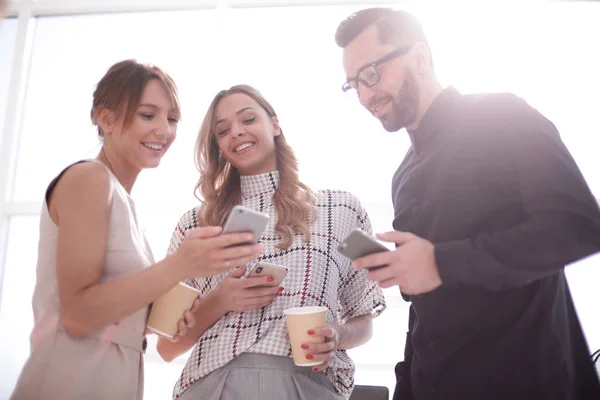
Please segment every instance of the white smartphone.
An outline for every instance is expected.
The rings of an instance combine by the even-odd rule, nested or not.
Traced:
[[[250,242],[251,244],[258,243],[264,230],[265,229],[269,219],[269,215],[249,208],[238,205],[235,205],[231,211],[223,227],[222,234],[238,232],[251,232],[254,236]]]
[[[251,268],[246,277],[252,277],[271,276],[275,279],[269,286],[278,286],[282,283],[288,272],[288,268],[284,266],[274,264],[261,261],[258,262]],[[266,285],[260,285],[263,286],[268,286]]]
[[[358,228],[356,228],[339,244],[338,251],[345,256],[352,260],[368,255],[385,251],[391,251],[386,246],[377,241],[375,237]],[[368,268],[369,270],[373,270],[384,267],[386,266],[384,265]]]

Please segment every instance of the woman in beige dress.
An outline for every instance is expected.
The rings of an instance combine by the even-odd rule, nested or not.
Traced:
[[[37,280],[33,298],[34,326],[31,336],[31,354],[22,371],[12,396],[14,400],[28,399],[141,399],[143,391],[143,353],[146,347],[145,328],[149,304],[182,280],[221,273],[233,265],[240,265],[257,258],[262,245],[228,246],[249,241],[249,233],[221,235],[218,227],[199,228],[189,235],[178,251],[156,264],[138,220],[130,193],[141,169],[157,167],[175,138],[180,111],[176,86],[172,79],[158,67],[127,60],[113,65],[98,84],[94,93],[91,117],[103,142],[97,159],[78,162],[66,168],[48,187],[41,214]],[[192,313],[187,310],[179,324],[179,336],[195,323]]]

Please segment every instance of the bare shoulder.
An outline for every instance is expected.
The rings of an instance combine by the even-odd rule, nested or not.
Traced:
[[[63,173],[55,187],[51,197],[52,201],[51,209],[59,212],[63,210],[71,211],[75,209],[87,208],[99,210],[109,205],[111,200],[113,187],[110,174],[107,168],[102,164],[94,162],[86,162],[73,165]]]

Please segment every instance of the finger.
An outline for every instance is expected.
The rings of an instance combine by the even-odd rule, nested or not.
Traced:
[[[265,247],[261,244],[254,244],[250,245],[241,245],[233,247],[229,247],[222,250],[216,255],[225,259],[233,259],[258,255]]]
[[[313,336],[322,336],[328,338],[334,337],[335,335],[335,333],[333,329],[325,327],[326,328],[318,328],[313,330],[314,332]]]
[[[248,276],[244,283],[244,287],[249,288],[253,288],[261,286],[276,287],[277,287],[277,284],[273,282],[275,281],[274,277],[270,276]]]
[[[366,275],[366,279],[380,283],[387,280],[393,279],[400,276],[405,276],[402,270],[398,271],[398,268],[395,269],[387,267],[368,271]]]
[[[328,366],[328,362],[325,362],[321,364],[313,367],[312,370],[314,372],[318,372],[323,370],[327,368]]]
[[[184,320],[179,320],[177,326],[178,326],[178,330],[177,335],[181,336],[185,336],[187,332],[187,328]]]
[[[307,353],[306,358],[313,361],[321,361],[326,362],[332,359],[334,355],[334,351],[329,351],[331,352],[322,353],[308,354]]]
[[[358,258],[352,262],[352,266],[357,269],[371,268],[391,264],[395,256],[397,256],[397,250],[392,251],[385,251]]]
[[[195,228],[187,232],[187,237],[202,239],[212,238],[217,236],[221,234],[222,227],[218,226],[205,226],[201,227]]]
[[[383,280],[378,282],[378,284],[381,288],[386,289],[396,285],[400,286],[397,280],[395,277],[391,277],[393,278]],[[406,292],[402,289],[400,290],[405,294],[412,294]]]
[[[248,299],[258,299],[267,298],[274,299],[279,292],[283,290],[278,287],[272,287],[270,288],[254,288],[246,289],[246,295]]]
[[[418,238],[417,236],[409,232],[395,231],[390,231],[388,232],[375,234],[377,238],[383,241],[398,244],[396,245],[401,245],[407,242]]]
[[[224,259],[222,263],[220,264],[223,269],[228,270],[232,268],[245,265],[252,261],[256,260],[259,256],[259,253],[257,253],[249,256],[238,258],[228,259]]]
[[[302,344],[301,347],[305,350],[306,350],[308,354],[312,354],[314,355],[318,354],[329,353],[335,349],[335,345],[334,342],[330,341],[331,342],[315,343],[310,343]]]
[[[219,247],[226,247],[238,245],[250,242],[253,238],[253,234],[250,232],[237,232],[233,233],[229,233],[221,235],[215,239],[215,244]]]
[[[199,298],[196,298],[190,310],[190,311],[192,314],[196,312],[200,306],[201,302]]]
[[[242,277],[246,272],[246,267],[242,265],[240,268],[236,268],[231,271],[226,277],[238,279]]]
[[[185,324],[187,328],[192,328],[195,324],[196,321],[194,315],[188,310],[189,311],[185,311],[183,317]]]

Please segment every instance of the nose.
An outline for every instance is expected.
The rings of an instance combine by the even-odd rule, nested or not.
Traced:
[[[235,137],[241,137],[244,133],[244,129],[242,125],[236,122],[237,123],[233,123],[231,127],[232,136]]]
[[[363,106],[368,107],[375,94],[375,90],[371,87],[367,87],[367,86],[363,84],[359,84],[359,85],[356,90],[359,98],[359,100]]]
[[[160,139],[167,139],[173,135],[174,133],[175,127],[171,124],[169,122],[168,118],[160,118],[155,131],[156,136]]]

